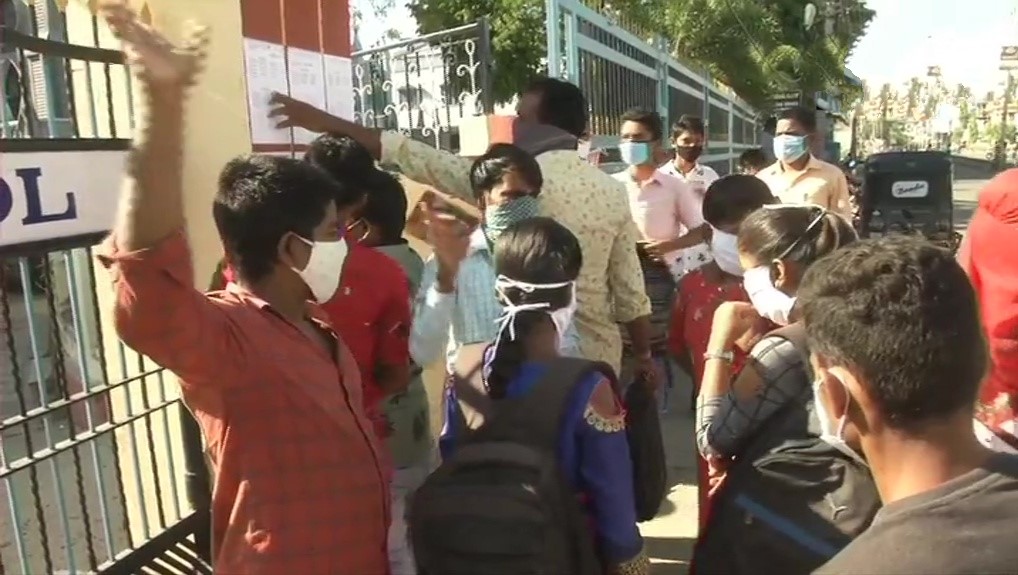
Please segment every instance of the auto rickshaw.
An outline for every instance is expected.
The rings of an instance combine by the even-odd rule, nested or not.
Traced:
[[[858,230],[861,237],[871,237],[894,233],[921,235],[940,246],[955,252],[962,236],[954,230],[953,207],[953,169],[950,155],[940,151],[896,151],[874,154],[867,158],[863,167],[862,187],[859,199]]]

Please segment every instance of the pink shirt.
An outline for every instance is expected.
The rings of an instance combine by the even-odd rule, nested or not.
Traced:
[[[677,238],[704,223],[702,212],[702,199],[682,180],[657,170],[649,179],[642,182],[636,182],[627,170],[613,176],[625,185],[631,212],[636,225],[645,240],[667,240]],[[666,255],[666,259],[672,261],[680,255],[678,251]]]

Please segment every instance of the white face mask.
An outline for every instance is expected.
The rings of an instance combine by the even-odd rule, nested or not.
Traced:
[[[760,266],[745,271],[743,278],[744,287],[753,306],[760,315],[779,325],[788,325],[790,321],[790,313],[795,302],[795,298],[786,294],[778,289],[771,280],[769,266]]]
[[[848,445],[843,436],[847,421],[847,405],[845,413],[838,417],[836,422],[832,420],[824,405],[820,395],[820,388],[825,381],[821,379],[813,382],[814,402],[814,407],[821,429],[820,439],[852,459],[863,465],[868,466],[866,460]],[[840,380],[836,380],[839,384],[843,385]]]
[[[562,345],[565,333],[571,325],[577,306],[575,282],[567,282],[544,284],[533,284],[519,281],[500,275],[496,280],[496,290],[503,305],[503,315],[498,319],[499,327],[494,344],[495,348],[503,336],[507,331],[510,341],[515,341],[516,337],[515,328],[515,317],[520,312],[530,310],[544,310],[553,322],[558,336],[559,348]],[[550,304],[543,302],[516,305],[512,303],[505,294],[506,288],[515,288],[529,293],[537,290],[548,289],[560,289],[564,287],[571,287],[572,293],[570,302],[567,306],[554,310],[548,310]]]
[[[317,302],[324,303],[333,297],[339,285],[343,265],[350,249],[345,239],[325,242],[316,242],[297,236],[302,241],[312,247],[311,252],[306,266],[301,270],[292,268],[302,279],[308,287]]]
[[[724,232],[712,227],[712,233],[710,243],[710,249],[715,260],[720,269],[726,273],[739,277],[743,276],[743,270],[739,259],[737,242],[739,241],[736,235]]]

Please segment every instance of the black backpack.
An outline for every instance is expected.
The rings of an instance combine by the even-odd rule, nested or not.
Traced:
[[[757,574],[808,575],[825,563],[869,526],[880,505],[879,495],[868,468],[825,442],[812,432],[803,433],[812,414],[812,401],[806,406],[794,399],[768,419],[742,449],[729,469],[724,483],[713,499],[709,522],[697,542],[693,564],[696,575],[742,575]],[[804,357],[804,369],[810,378],[804,334],[800,323],[772,332],[792,342]]]
[[[667,493],[668,485],[667,465],[657,401],[653,389],[642,380],[632,382],[625,393],[627,442],[629,446],[633,472],[634,498],[638,522],[646,522],[656,517]]]
[[[493,401],[491,414],[479,428],[464,437],[454,453],[417,490],[410,504],[409,521],[410,538],[420,575],[599,575],[602,570],[594,549],[593,538],[577,496],[561,470],[556,454],[560,435],[560,424],[567,400],[577,384],[592,372],[612,369],[595,362],[569,358],[557,358],[526,395]]]

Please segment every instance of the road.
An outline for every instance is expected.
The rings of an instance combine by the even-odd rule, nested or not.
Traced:
[[[654,565],[653,575],[686,575],[697,530],[697,513],[693,435],[693,422],[689,404],[690,382],[686,379],[676,382],[671,395],[670,408],[662,423],[668,460],[671,489],[660,516],[641,526],[648,552]],[[960,231],[964,231],[975,208],[978,193],[987,180],[972,178],[981,174],[960,173],[967,179],[956,179],[954,186],[955,206],[955,226]]]

